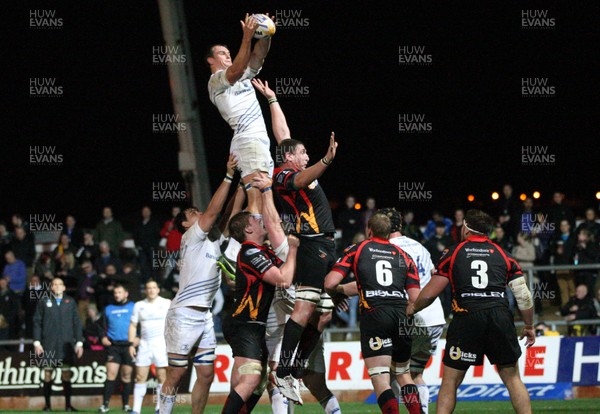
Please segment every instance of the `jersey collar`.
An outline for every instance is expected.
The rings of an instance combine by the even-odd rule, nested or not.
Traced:
[[[467,241],[482,242],[489,241],[489,240],[488,236],[484,235],[470,235],[467,239]]]
[[[389,240],[385,239],[378,238],[376,237],[372,237],[371,240],[374,241],[384,244],[390,244]]]

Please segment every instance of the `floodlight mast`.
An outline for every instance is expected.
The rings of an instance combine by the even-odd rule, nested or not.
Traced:
[[[188,201],[203,211],[207,207],[211,197],[211,191],[208,176],[204,143],[199,114],[198,103],[185,15],[183,0],[158,0],[161,23],[165,45],[176,51],[181,58],[178,63],[167,63],[174,110],[178,122],[184,124],[186,128],[178,128],[178,136],[180,149],[178,154],[179,168],[186,184],[186,188],[190,196]]]

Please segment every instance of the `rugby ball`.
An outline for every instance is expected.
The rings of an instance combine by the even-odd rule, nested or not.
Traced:
[[[254,38],[259,39],[270,37],[274,35],[276,31],[276,26],[272,19],[267,16],[268,15],[262,14],[254,14],[253,16],[257,21],[258,25],[256,29],[254,34]]]

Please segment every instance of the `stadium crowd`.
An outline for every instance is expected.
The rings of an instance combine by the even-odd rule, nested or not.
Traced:
[[[174,228],[173,219],[181,210],[173,206],[172,217],[161,224],[152,215],[151,208],[144,206],[138,223],[127,234],[108,206],[103,209],[101,219],[93,229],[81,229],[72,215],[66,217],[53,251],[36,252],[35,232],[30,231],[29,224],[21,214],[12,214],[9,224],[0,221],[0,238],[2,277],[0,281],[0,339],[32,338],[32,320],[37,302],[56,275],[64,279],[67,293],[76,299],[81,320],[86,330],[86,347],[101,348],[98,342],[97,323],[103,310],[113,299],[114,285],[123,284],[129,288],[131,301],[141,300],[144,282],[152,278],[160,283],[161,296],[172,298],[177,291],[177,261],[181,234]],[[546,208],[538,208],[530,197],[521,202],[514,196],[512,187],[508,184],[503,187],[503,196],[498,200],[497,223],[489,238],[514,255],[524,270],[534,265],[600,264],[600,225],[595,208],[587,207],[583,218],[577,220],[573,210],[564,203],[565,195],[558,191],[554,193],[552,203]],[[555,270],[534,273],[534,288],[535,309],[538,316],[559,315],[568,321],[600,318],[600,290],[597,286],[597,270]],[[419,222],[415,217],[419,212],[403,210],[404,234],[425,245],[435,264],[446,248],[459,241],[465,209],[457,209],[447,214],[435,210],[430,219]],[[355,196],[349,195],[337,215],[337,226],[340,236],[336,242],[338,254],[348,245],[364,240],[368,220],[377,209],[375,198],[367,198],[364,209],[358,208]],[[332,324],[353,328],[357,326],[358,297],[351,297],[349,311],[337,311]],[[230,301],[231,289],[224,281],[213,306],[217,332],[221,331],[219,315]],[[446,317],[450,316],[451,293],[448,289],[441,298]],[[596,334],[588,328],[573,326],[568,330],[571,335]],[[122,247],[127,236],[133,238],[135,248]],[[511,310],[515,311],[515,304],[509,289],[508,294]]]

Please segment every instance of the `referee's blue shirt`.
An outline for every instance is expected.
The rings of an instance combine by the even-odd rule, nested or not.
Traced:
[[[125,304],[120,305],[114,304],[108,305],[105,309],[105,315],[107,326],[107,336],[112,341],[128,341],[128,332],[131,318],[134,306],[134,302],[130,301]]]

